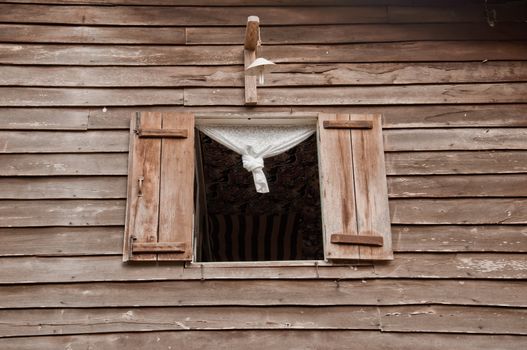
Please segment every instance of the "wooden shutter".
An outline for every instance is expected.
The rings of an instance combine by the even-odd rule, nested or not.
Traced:
[[[393,260],[389,209],[383,147],[381,117],[377,115],[321,114],[318,121],[319,143],[319,169],[321,181],[321,199],[325,257],[331,260]]]
[[[134,115],[131,122],[126,219],[123,261],[191,261],[192,259],[194,169],[194,115],[185,113],[148,112]]]

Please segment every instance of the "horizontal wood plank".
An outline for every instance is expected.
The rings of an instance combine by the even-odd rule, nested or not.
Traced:
[[[527,84],[523,83],[499,84],[463,84],[457,85],[453,84],[431,85],[375,86],[304,88],[260,88],[258,95],[258,105],[341,105],[426,104],[457,103],[520,103],[527,102]],[[213,89],[189,88],[184,90],[184,105],[189,106],[244,105],[243,89],[231,88],[217,88]]]
[[[211,343],[211,339],[226,348],[234,350],[282,347],[288,349],[329,348],[336,350],[349,350],[349,344],[353,344],[360,348],[373,348],[378,349],[401,348],[412,350],[438,350],[448,348],[455,348],[461,350],[477,349],[486,350],[495,350],[497,345],[502,350],[515,350],[525,345],[525,336],[499,335],[434,334],[396,333],[387,333],[375,331],[329,331],[276,330],[262,331],[258,330],[244,331],[229,330],[227,331],[190,331],[104,334],[94,335],[49,336],[8,338],[0,340],[0,346],[6,350],[19,350],[34,349],[34,344],[38,343],[40,349],[47,350],[68,347],[72,350],[79,350],[91,347],[104,349],[109,348],[120,350],[130,349],[135,346],[145,348],[155,344],[160,348],[172,349],[174,344],[186,344],[185,349],[194,350],[207,348]]]
[[[455,152],[439,151],[434,152],[404,152],[390,153],[386,154],[386,161],[387,175],[417,175],[450,174],[501,174],[524,173],[527,169],[527,152],[523,151],[459,151]]]
[[[471,61],[512,60],[524,60],[527,54],[526,41],[413,41],[411,42],[341,44],[337,45],[274,45],[262,46],[261,54],[276,63],[351,63],[368,62]],[[160,65],[243,65],[243,58],[238,45],[194,46],[144,45],[139,48],[135,45],[64,45],[12,44],[0,44],[0,63],[7,64],[42,65],[86,65],[93,66],[116,65],[137,66]]]
[[[502,199],[479,198],[477,199],[391,199],[390,204],[391,222],[395,224],[523,224],[527,223],[527,199],[523,198],[516,199],[512,198]]]
[[[184,348],[190,350],[203,349],[210,345],[211,339],[226,348],[233,350],[283,347],[287,349],[327,348],[338,350],[349,350],[349,344],[353,344],[360,348],[373,348],[378,349],[401,348],[412,350],[436,350],[448,348],[455,348],[461,350],[477,349],[486,350],[495,350],[497,345],[502,350],[515,350],[525,345],[525,337],[508,335],[429,334],[395,333],[386,333],[375,331],[308,331],[297,330],[243,331],[229,330],[223,331],[152,332],[144,333],[126,333],[91,335],[53,336],[8,338],[0,340],[0,346],[6,350],[20,350],[33,349],[35,343],[39,343],[39,349],[48,350],[60,348],[67,346],[72,350],[78,350],[85,349],[89,346],[102,349],[111,348],[117,350],[129,349],[135,346],[145,348],[155,343],[157,347],[169,349],[173,348],[173,344],[186,344]]]
[[[92,132],[38,131],[0,131],[0,153],[59,153],[72,152],[76,153],[91,152],[128,152],[129,134],[124,131],[96,131]]]
[[[113,225],[124,225],[124,200],[42,200],[38,201],[26,200],[4,200],[0,202],[0,227],[20,227],[43,226],[90,226]]]
[[[226,267],[216,266],[209,264],[200,269],[199,264],[195,267],[185,269],[180,265],[159,265],[142,262],[137,264],[123,264],[120,256],[74,257],[4,257],[1,264],[5,267],[0,274],[0,283],[5,284],[38,283],[50,283],[108,281],[114,282],[118,281],[165,280],[198,280],[205,279],[218,280],[233,279],[237,280],[250,279],[335,279],[392,278],[439,279],[461,278],[470,279],[521,279],[527,277],[527,257],[521,254],[494,253],[490,254],[459,253],[453,254],[398,253],[392,263],[359,266],[355,268],[348,266],[320,266],[316,268],[314,263],[309,266]]]
[[[433,197],[437,198],[458,197],[523,197],[527,196],[527,175],[519,174],[511,174],[507,175],[458,175],[452,176],[448,175],[440,176],[406,176],[396,177],[392,176],[388,177],[388,184],[389,196],[392,198],[428,198]]]
[[[265,26],[262,30],[262,39],[265,44],[303,44],[381,42],[400,41],[447,40],[521,40],[527,39],[522,23],[503,23],[493,28],[483,23],[466,23],[392,24],[372,24],[292,26],[285,29],[281,26]],[[188,44],[197,45],[220,44],[225,45],[244,44],[245,27],[189,27],[185,28],[163,27],[145,27],[123,26],[116,27],[100,26],[65,26],[30,24],[0,24],[0,41],[5,42],[30,43],[67,43],[102,44],[168,44],[177,45]]]
[[[117,153],[99,154],[96,153],[92,154],[52,154],[42,155],[28,154],[24,155],[16,154],[0,154],[0,176],[47,176],[70,175],[127,175],[127,153]]]
[[[498,150],[502,149],[517,150],[527,149],[527,128],[517,128],[511,129],[507,128],[493,129],[486,128],[482,129],[476,128],[469,128],[465,129],[434,129],[388,130],[384,131],[384,151],[418,151],[441,150]]]
[[[352,330],[381,330],[385,332],[452,332],[486,334],[526,334],[525,328],[521,326],[527,314],[527,310],[489,307],[468,307],[434,305],[426,306],[359,307],[353,306],[303,308],[299,307],[283,307],[279,308],[259,307],[223,307],[215,308],[199,307],[153,308],[76,309],[46,309],[0,310],[0,318],[8,320],[0,325],[0,337],[22,336],[82,334],[116,332],[166,331],[239,329],[294,329],[315,330],[319,329]]]
[[[50,110],[37,109],[27,110],[11,108],[0,109],[0,130],[87,130],[88,124],[88,117],[89,111],[76,109],[64,110],[48,109]]]
[[[461,225],[457,226],[449,225],[392,225],[392,231],[393,249],[397,252],[519,252],[527,252],[527,240],[524,238],[527,233],[527,226],[521,225],[480,225],[476,226],[472,225]]]
[[[0,89],[0,105],[5,106],[102,106],[125,105],[183,105],[183,89],[105,89],[104,88],[98,89],[93,88],[87,89],[35,88],[17,88],[13,87],[9,88],[4,87]]]
[[[123,227],[117,226],[115,227],[72,227],[24,228],[0,228],[0,256],[18,256],[25,255],[48,256],[55,256],[72,255],[76,256],[87,255],[116,255],[122,253]]]
[[[126,198],[126,186],[127,178],[122,176],[111,176],[83,177],[80,176],[76,177],[8,177],[0,178],[0,199],[74,199],[78,198],[83,199],[121,199]]]
[[[343,85],[414,84],[497,82],[518,82],[527,81],[527,62],[511,61],[497,62],[396,63],[316,64],[284,64],[273,67],[273,71],[267,74],[265,86],[269,87],[290,86],[322,86]],[[243,72],[239,66],[171,66],[149,67],[94,67],[14,66],[0,66],[0,85],[19,86],[80,87],[244,87]]]
[[[196,107],[181,107],[177,106],[165,107],[156,106],[148,107],[122,107],[110,108],[104,111],[98,108],[89,110],[89,128],[96,129],[129,129],[131,113],[138,110],[173,111],[191,111],[197,113],[201,112],[222,114],[226,117],[236,116],[237,113],[283,113],[300,112],[304,111],[315,113],[325,112],[329,113],[382,114],[383,129],[398,128],[426,128],[449,127],[527,127],[527,104],[491,105],[436,105],[414,106],[325,106],[257,107],[232,107],[218,106]],[[15,110],[8,108],[0,108],[0,115],[8,111],[14,115],[31,115],[36,110],[46,111],[48,108],[20,108]],[[49,108],[57,113],[57,109]],[[62,113],[67,113],[67,110],[62,110]]]
[[[501,23],[496,27],[492,28],[486,23],[466,23],[392,24],[368,24],[299,26],[286,28],[271,26],[266,26],[261,29],[261,34],[264,44],[305,44],[379,42],[403,41],[440,40],[521,40],[527,39],[527,35],[524,31],[525,26],[519,23],[510,23]],[[187,44],[242,44],[244,37],[244,29],[239,27],[188,27],[187,32]]]
[[[302,306],[359,305],[379,305],[430,304],[527,307],[524,295],[524,281],[468,280],[433,280],[383,279],[385,280],[321,281],[308,280],[304,281],[263,280],[257,281],[191,281],[137,282],[45,284],[2,286],[0,290],[0,308],[42,308],[46,307],[65,308],[85,307],[180,306],[235,306],[298,305]],[[147,293],[150,298],[144,298]]]
[[[296,105],[357,105],[430,104],[511,103],[527,103],[527,83],[500,83],[486,84],[449,84],[433,85],[373,86],[305,88],[259,88],[259,105],[279,106]],[[136,89],[130,88],[109,89],[101,88],[42,88],[0,87],[0,106],[10,107],[19,106],[31,107],[44,106],[132,106],[173,105],[198,106],[244,105],[244,94],[242,88],[219,88],[209,89],[203,88],[173,89],[141,88]]]

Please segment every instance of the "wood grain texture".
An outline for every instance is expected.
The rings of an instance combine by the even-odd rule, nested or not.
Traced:
[[[358,235],[358,216],[364,213],[357,211],[355,188],[356,176],[354,172],[351,131],[347,129],[326,129],[323,123],[327,121],[350,121],[350,114],[320,114],[317,123],[317,138],[320,182],[320,198],[322,217],[322,229],[324,237],[324,256],[328,259],[360,259],[360,248],[355,245],[344,245],[336,244],[331,241],[331,236],[335,234]]]
[[[124,221],[124,200],[43,200],[39,201],[27,200],[2,200],[0,203],[0,227],[21,227],[44,226],[90,226],[113,225],[123,225]]]
[[[437,198],[460,197],[523,197],[527,196],[527,176],[522,174],[510,174],[506,175],[474,175],[414,176],[388,177],[388,188],[390,198],[428,198],[432,197]]]
[[[109,108],[105,112],[101,109],[95,108],[89,110],[89,129],[128,129],[132,112],[144,110],[169,111],[190,111],[196,113],[221,113],[228,117],[233,116],[237,113],[296,113],[300,112],[321,113],[342,113],[365,114],[371,113],[383,115],[383,129],[402,128],[470,127],[527,127],[527,121],[525,117],[527,110],[527,104],[506,104],[468,105],[463,105],[383,106],[302,106],[228,107],[224,106],[182,107],[177,106],[163,107],[159,106],[149,107],[121,107]],[[37,110],[51,110],[55,113],[67,113],[67,109],[41,108],[0,108],[0,115],[8,112],[14,116],[23,115],[31,115]]]
[[[459,151],[455,152],[437,151],[435,152],[406,152],[390,153],[386,154],[386,166],[388,175],[426,175],[449,174],[501,174],[524,173],[527,169],[527,152],[521,151]]]
[[[193,281],[135,282],[93,283],[42,284],[3,286],[0,290],[0,308],[43,308],[56,307],[61,308],[84,307],[181,306],[288,306],[375,305],[400,305],[409,304],[422,305],[431,304],[526,307],[523,281],[471,280],[413,280],[403,279],[359,280],[349,281],[327,280],[285,281],[281,280],[275,281],[232,281]],[[145,298],[146,292],[151,297]]]
[[[0,176],[37,176],[92,175],[127,175],[127,153],[112,153],[102,154],[92,153],[90,154],[53,154],[39,155],[29,154],[25,155],[15,154],[0,154]]]
[[[44,110],[40,109],[24,110],[15,108],[0,109],[0,129],[3,130],[87,130],[88,124],[88,118],[89,110],[84,110],[73,109],[67,110],[58,110],[54,109]]]
[[[486,128],[482,129],[478,128],[463,129],[436,129],[388,130],[384,132],[385,151],[417,151],[440,150],[502,150],[506,149],[511,150],[523,150],[527,149],[527,128],[517,128],[511,129],[507,128],[493,129]]]
[[[527,53],[525,41],[469,41],[465,42],[455,41],[413,41],[409,42],[379,43],[368,43],[333,45],[270,45],[261,47],[261,55],[277,63],[339,63],[394,62],[414,62],[423,61],[438,62],[451,61],[524,60]],[[160,65],[243,65],[243,56],[238,45],[194,46],[164,46],[144,45],[139,48],[135,45],[56,45],[22,44],[7,44],[0,44],[0,63],[7,64],[42,65],[80,65],[99,66],[110,65],[137,66]]]
[[[273,67],[273,71],[267,74],[265,86],[269,87],[290,86],[323,86],[342,85],[415,84],[494,82],[518,82],[527,81],[527,63],[515,61],[495,62],[395,63],[317,64],[283,64]],[[14,86],[81,87],[224,87],[243,86],[243,70],[237,66],[174,66],[142,67],[134,66],[124,67],[114,66],[110,67],[26,66],[0,65],[0,84]]]
[[[2,243],[0,246],[0,256],[20,256],[24,255],[49,256],[56,256],[113,255],[120,254],[122,250],[123,230],[122,226],[115,227],[72,227],[24,228],[0,228],[0,239]]]
[[[460,278],[471,279],[497,279],[510,280],[527,278],[527,259],[523,254],[507,253],[451,253],[436,254],[430,253],[398,253],[392,263],[360,266],[356,270],[349,266],[336,267],[330,266],[318,266],[318,276],[314,265],[294,268],[281,266],[261,268],[244,268],[203,266],[203,279],[217,280],[272,279],[343,279],[382,278],[444,279]],[[122,264],[120,256],[102,256],[98,257],[22,257],[2,258],[4,269],[0,275],[0,282],[4,284],[41,283],[56,283],[102,281],[113,282],[117,281],[168,280],[202,280],[202,272],[200,267],[183,269],[180,265],[171,264],[159,265],[142,263],[133,265]]]
[[[356,307],[315,307],[311,308],[291,307],[274,308],[258,307],[223,307],[211,309],[206,307],[148,308],[82,309],[52,309],[0,310],[0,317],[8,321],[0,325],[0,333],[1,337],[19,336],[83,334],[115,332],[205,330],[220,330],[226,327],[236,327],[236,329],[298,329],[315,330],[319,329],[378,330],[393,332],[405,331],[420,332],[466,332],[484,334],[525,334],[525,329],[521,326],[526,316],[527,311],[523,309],[511,309],[487,307],[467,307],[434,305],[428,306]]]
[[[78,177],[8,177],[0,178],[0,199],[98,199],[126,199],[126,177],[118,176],[80,176]]]
[[[183,89],[72,89],[50,88],[18,88],[13,87],[9,88],[4,87],[0,89],[0,105],[5,106],[102,106],[125,105],[179,105],[183,104]]]
[[[75,43],[98,44],[167,44],[178,45],[185,44],[185,28],[179,28],[167,27],[163,28],[133,27],[77,26],[34,25],[21,24],[0,24],[0,39],[2,42],[53,43]]]
[[[125,131],[105,131],[83,132],[47,131],[0,131],[0,153],[65,153],[70,152],[74,153],[95,152],[128,152],[129,136]]]
[[[390,222],[390,213],[388,201],[388,191],[387,187],[381,119],[381,115],[350,115],[350,121],[368,121],[372,123],[372,129],[351,129],[351,148],[353,155],[353,165],[355,197],[357,212],[357,226],[359,235],[382,237],[383,243],[381,247],[375,247],[359,246],[359,255],[361,259],[386,260],[393,260],[393,255]]]
[[[184,247],[183,253],[165,254],[158,254],[157,261],[192,261],[194,226],[194,208],[192,204],[194,200],[195,154],[194,123],[194,115],[189,113],[163,113],[162,118],[162,129],[170,129],[175,128],[185,130],[188,134],[188,138],[180,139],[174,139],[162,138],[161,143],[161,159],[159,199],[159,221],[158,242],[182,243]]]
[[[527,233],[527,227],[524,225],[461,225],[457,226],[451,225],[392,225],[394,251],[399,252],[503,252],[527,252],[527,242],[524,238]]]
[[[527,84],[523,83],[498,84],[458,84],[430,85],[378,86],[306,88],[259,88],[258,93],[258,105],[365,105],[402,104],[481,103],[520,103],[527,102]],[[213,89],[189,88],[184,90],[184,106],[243,105],[243,90],[234,88],[217,88]],[[12,103],[7,100],[3,103],[0,99],[0,103],[7,104]]]
[[[508,22],[494,28],[489,27],[487,23],[466,23],[392,24],[366,24],[299,26],[289,27],[285,31],[283,27],[269,26],[262,28],[262,38],[265,44],[295,44],[350,43],[404,41],[445,40],[525,40],[527,36],[524,32],[525,26],[520,23],[512,23]],[[243,27],[188,27],[186,43],[195,45],[218,44],[242,44],[244,33]],[[462,37],[458,34],[462,32]]]
[[[511,350],[520,348],[525,345],[525,336],[499,335],[433,334],[413,334],[383,333],[376,331],[317,331],[305,332],[300,330],[262,331],[230,331],[211,331],[124,333],[97,335],[84,335],[7,338],[0,341],[0,345],[6,350],[20,350],[33,349],[36,341],[42,350],[56,349],[67,345],[73,350],[85,349],[89,346],[97,348],[107,348],[111,347],[116,350],[128,349],[133,346],[146,347],[155,344],[160,348],[170,348],[175,344],[188,344],[184,347],[189,350],[202,349],[208,346],[212,337],[226,349],[238,350],[247,348],[262,349],[280,346],[284,348],[296,350],[310,348],[322,348],[327,347],[337,350],[349,349],[350,342],[364,349],[389,349],[394,347],[412,350],[437,350],[454,347],[461,350],[467,350],[477,348],[483,350],[493,350],[499,345],[500,349]]]
[[[478,198],[476,199],[395,199],[390,202],[390,211],[392,219],[391,223],[402,224],[523,224],[527,223],[527,199],[521,198],[494,199],[486,198]]]

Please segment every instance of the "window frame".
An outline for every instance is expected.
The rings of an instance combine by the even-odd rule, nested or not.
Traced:
[[[192,269],[198,267],[202,269],[205,267],[214,268],[271,267],[275,268],[288,267],[311,267],[348,266],[370,265],[374,262],[393,260],[393,251],[391,239],[390,217],[388,208],[388,199],[385,168],[381,119],[380,115],[307,112],[226,112],[216,111],[214,112],[202,112],[192,113],[194,129],[200,125],[316,125],[317,155],[319,167],[319,180],[321,195],[321,207],[322,233],[324,256],[324,260],[297,260],[255,261],[209,262],[196,261],[196,211],[193,210],[192,217],[191,249],[190,254],[191,260],[175,260],[179,263],[183,262],[183,266]],[[336,150],[336,154],[353,153],[353,159],[360,159],[358,166],[355,160],[349,162],[345,161],[341,162],[345,171],[339,175],[332,175],[337,173],[333,172],[333,163],[326,163],[323,167],[321,160],[321,130],[324,130],[324,150],[326,151],[332,147],[327,145],[335,142],[341,147]],[[384,209],[380,211],[384,220],[380,227],[386,228],[386,220],[389,229],[375,230],[375,224],[359,223],[360,220],[356,202],[356,191],[362,191],[360,195],[367,199],[365,221],[377,221],[376,210],[377,200],[381,197],[381,205]],[[361,232],[365,232],[367,236],[379,236],[390,239],[386,246],[381,243],[381,253],[376,257],[375,253],[365,254],[374,258],[364,258],[358,253],[359,258],[348,258],[348,256],[357,256],[352,254],[346,255],[348,251],[357,252],[366,244],[365,252],[380,252],[371,247],[372,243],[362,243],[350,242],[357,238],[366,239],[367,242],[371,237],[363,236]],[[342,204],[337,205],[338,212],[337,219],[327,215],[327,211],[324,211],[324,201],[322,193],[328,188],[334,192],[328,203],[332,206],[342,193],[348,193],[353,200],[352,209],[341,200],[337,200]],[[372,181],[372,187],[370,187],[370,180],[367,180],[370,170],[374,174],[373,178],[377,179],[377,186],[382,181],[384,188],[380,192],[382,197],[373,195],[373,201],[369,192],[376,192],[375,181]],[[349,219],[347,224],[341,220],[345,220],[346,213],[354,217],[352,221],[357,225],[356,229],[357,233],[349,234],[345,227],[349,227],[354,232],[353,226],[349,226]],[[336,227],[340,228],[343,232],[327,232],[325,221],[337,223]],[[366,160],[370,154],[366,154],[368,149],[368,141],[370,147],[375,148],[373,158],[378,159],[373,161],[373,166]],[[348,242],[333,241],[334,236],[343,236],[338,233],[353,236],[358,235],[352,239],[344,237]],[[341,247],[345,257],[329,258],[329,252],[337,251],[337,256]],[[365,130],[355,131],[352,129],[372,129],[375,124],[377,134],[361,133]],[[340,120],[345,116],[353,126],[338,126]],[[141,259],[131,259],[132,255],[131,249],[125,257],[123,254],[123,261],[141,261]],[[349,183],[352,182],[352,192],[339,192],[342,188],[342,182],[348,182],[344,190],[350,190]],[[125,247],[130,247],[131,243],[129,234],[125,230]],[[328,187],[323,184],[323,172],[330,179]],[[364,120],[370,120],[370,127],[357,126],[354,124],[362,124]],[[337,127],[326,126],[326,120],[336,121]],[[338,183],[336,195],[330,178]],[[363,178],[356,181],[355,171]],[[130,196],[127,200],[127,218],[130,213],[128,209],[128,203]],[[344,131],[333,131],[329,129],[347,129]],[[378,173],[379,165],[382,165],[382,171]],[[372,227],[371,231],[360,231]],[[138,131],[131,129],[131,135]],[[129,187],[132,180],[129,173]],[[331,132],[335,132],[335,140],[332,136]],[[347,138],[343,144],[338,143]],[[384,178],[378,175],[384,173]],[[131,161],[134,154],[130,154]],[[160,257],[158,261],[165,261]],[[152,258],[147,261],[156,261]],[[359,152],[358,157],[354,152]],[[337,160],[349,160],[343,158]],[[363,181],[360,185],[357,181]],[[373,214],[367,212],[373,210]],[[141,119],[138,113],[137,118]],[[194,135],[192,142],[195,142]],[[342,176],[347,179],[342,180]],[[350,175],[341,175],[351,173]]]

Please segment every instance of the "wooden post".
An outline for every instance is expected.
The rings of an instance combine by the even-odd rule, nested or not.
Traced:
[[[259,44],[259,39],[260,35],[259,30],[259,18],[256,16],[249,16],[247,23],[244,47],[244,68],[246,69],[256,58],[256,51]],[[245,104],[257,104],[257,81],[256,76],[248,76],[245,72]]]

